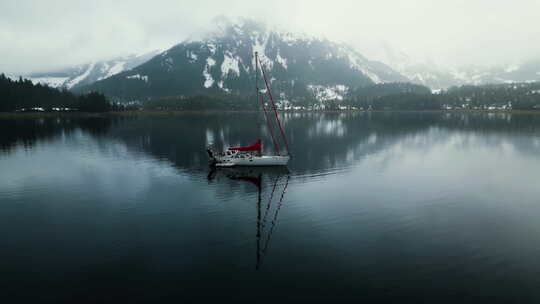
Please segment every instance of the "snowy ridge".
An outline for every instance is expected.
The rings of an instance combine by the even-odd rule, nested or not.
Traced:
[[[37,84],[48,85],[49,87],[58,88],[64,86],[64,85],[69,79],[69,77],[34,77],[32,78],[28,78],[33,84]]]
[[[125,70],[124,65],[125,67],[126,63],[125,61],[122,61],[118,62],[110,68],[109,69],[105,69],[104,74],[104,76],[98,78],[98,80],[101,80],[112,76],[116,74],[120,73]]]
[[[376,59],[387,64],[400,73],[408,78],[411,82],[427,86],[434,90],[446,89],[452,86],[471,85],[496,84],[540,81],[540,61],[520,62],[516,62],[491,66],[463,66],[453,67],[443,66],[427,60],[422,61],[414,60],[404,53],[391,47],[388,43],[384,43],[374,48],[370,54]]]
[[[147,61],[161,51],[155,51],[139,55],[131,55],[114,59],[90,63],[77,66],[61,70],[46,72],[35,73],[26,75],[21,75],[21,77],[31,80],[34,84],[38,83],[56,88],[64,88],[71,89],[105,79],[131,69]]]
[[[91,63],[90,65],[84,73],[70,80],[66,83],[66,87],[68,88],[72,88],[75,85],[79,83],[90,75],[91,71],[94,69],[95,65],[95,63]]]

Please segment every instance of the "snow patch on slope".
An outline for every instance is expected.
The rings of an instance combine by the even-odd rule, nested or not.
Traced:
[[[239,63],[237,59],[232,57],[233,56],[229,53],[231,52],[226,52],[224,56],[224,60],[221,66],[222,76],[222,77],[226,77],[229,73],[231,71],[238,76],[240,75]]]
[[[348,57],[349,61],[351,65],[351,68],[355,69],[361,72],[368,77],[375,83],[378,84],[383,82],[379,77],[379,76],[367,68],[366,67],[363,63],[361,59],[354,55],[350,53],[349,52]]]
[[[212,54],[210,55],[215,55],[216,51],[216,44],[212,42],[208,42],[210,43],[207,43],[207,47],[209,51]]]
[[[172,71],[174,63],[173,58],[171,57],[167,57],[167,59],[166,57],[162,63],[162,65],[166,67],[168,72]]]
[[[225,87],[224,88],[224,84],[223,80],[220,80],[218,83],[218,87],[224,91],[226,92],[230,92],[230,89],[229,89]]]
[[[82,74],[66,83],[67,88],[71,88],[75,85],[88,77],[93,69],[94,69],[95,63],[91,63],[93,64],[90,64],[87,70]]]
[[[127,79],[137,79],[142,80],[146,82],[148,82],[148,76],[146,75],[135,74],[135,75],[126,76]]]
[[[255,42],[252,46],[252,48],[253,52],[257,52],[260,60],[266,69],[272,70],[273,66],[273,62],[265,53],[268,41],[268,37],[261,37],[257,32],[256,35],[251,39]]]
[[[20,78],[13,75],[6,74],[5,76],[9,79],[11,79],[13,81],[18,81],[19,79]]]
[[[347,60],[351,69],[356,70],[360,72],[369,78],[375,83],[377,84],[385,82],[384,78],[380,78],[382,77],[388,76],[389,71],[382,70],[371,62],[356,51],[355,49],[348,45],[344,44],[333,44],[338,49],[336,54],[329,53],[325,54],[325,58],[328,59],[335,57],[340,58]]]
[[[279,50],[276,57],[276,61],[283,66],[283,67],[286,71],[288,67],[287,63],[287,59],[282,57],[281,56],[279,52]]]
[[[186,54],[188,58],[189,58],[191,63],[192,63],[198,60],[198,55],[195,53],[191,51],[187,51],[187,54]]]
[[[205,79],[204,86],[205,88],[209,88],[212,87],[215,81],[210,73],[210,69],[216,64],[216,62],[213,58],[209,57],[208,57],[206,61],[207,62],[203,71],[203,75]]]
[[[336,100],[341,101],[347,92],[348,91],[348,87],[344,85],[325,86],[321,85],[308,85],[308,89],[314,94],[316,99],[321,102],[323,101]]]
[[[107,72],[104,76],[98,78],[98,80],[104,79],[112,76],[124,71],[124,67],[126,63],[125,61],[122,61],[115,63]],[[108,66],[107,67],[108,69]]]
[[[50,87],[57,88],[62,87],[64,84],[69,78],[70,77],[30,77],[32,78],[28,78],[33,84],[37,84],[46,85]]]

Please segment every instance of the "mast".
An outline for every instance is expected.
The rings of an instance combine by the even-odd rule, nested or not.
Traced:
[[[289,149],[287,139],[280,122],[275,104],[268,82],[264,68],[262,65],[262,61],[261,63],[261,69],[269,98],[271,101],[273,109],[281,134],[282,137],[287,151],[287,154],[289,154]],[[256,59],[258,59],[258,57],[256,54]]]
[[[258,52],[255,52],[255,79],[256,97],[258,101],[259,99],[259,95],[258,78]]]
[[[256,245],[257,249],[256,256],[256,270],[258,270],[260,264],[261,256],[260,242],[261,238],[261,186],[259,183],[258,190],[257,213],[257,224]],[[262,178],[262,174],[259,174],[259,182],[260,182]]]
[[[279,156],[280,153],[279,146],[276,141],[273,133],[273,129],[270,122],[265,106],[264,99],[262,95],[260,95],[258,84],[258,52],[255,52],[255,77],[256,97],[261,103],[264,113],[267,124],[268,129],[271,136],[274,147]]]
[[[287,174],[285,183],[278,202],[273,216],[271,220],[270,226],[267,231],[266,238],[262,239],[263,234],[267,221],[267,217],[270,211],[270,205],[272,204],[274,195],[278,181],[280,181],[282,175],[278,175],[275,180],[273,187],[272,192],[268,201],[265,212],[262,218],[260,218],[261,198],[260,193],[262,188],[259,188],[258,204],[257,225],[257,257],[256,270],[260,269],[268,250],[269,246],[275,227],[277,223],[278,217],[279,212],[283,204],[284,197],[289,183],[290,176],[291,175]],[[260,175],[261,179],[262,181],[262,175]]]

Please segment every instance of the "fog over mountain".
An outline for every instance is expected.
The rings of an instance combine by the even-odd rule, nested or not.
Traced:
[[[540,0],[503,1],[499,0],[455,1],[438,1],[428,0],[406,1],[292,1],[278,0],[265,3],[241,0],[221,2],[205,0],[195,1],[109,1],[99,0],[90,2],[61,0],[45,1],[1,1],[0,6],[0,70],[9,74],[26,74],[53,70],[136,53],[140,54],[157,49],[166,49],[200,32],[216,16],[221,14],[250,17],[296,32],[300,31],[335,41],[342,41],[356,46],[359,52],[371,59],[368,45],[384,41],[407,54],[415,61],[432,62],[442,66],[455,68],[466,65],[503,66],[535,60],[540,51],[540,22],[538,16],[540,9]]]
[[[400,73],[414,83],[425,85],[435,90],[448,88],[452,86],[469,85],[498,84],[521,82],[533,82],[540,81],[540,59],[518,60],[511,62],[498,62],[490,64],[480,64],[482,63],[453,66],[441,64],[428,59],[422,60],[409,55],[385,42],[362,48],[365,55],[372,60],[376,60],[384,63],[392,67],[395,71]]]
[[[280,100],[289,100],[313,96],[319,100],[340,99],[352,88],[390,82],[407,82],[408,79],[381,62],[372,61],[365,57],[347,44],[334,42],[314,36],[273,29],[262,23],[243,18],[232,19],[221,16],[213,20],[211,30],[201,37],[186,40],[154,57],[149,61],[134,68],[81,88],[82,91],[100,91],[109,96],[126,99],[143,99],[170,96],[230,93],[243,95],[252,93],[255,79],[253,55],[256,51],[269,75],[269,82],[280,89]]]

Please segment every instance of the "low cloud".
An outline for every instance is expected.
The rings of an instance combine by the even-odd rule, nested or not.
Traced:
[[[394,0],[368,1],[292,1],[278,0],[267,3],[240,0],[222,1],[201,0],[197,1],[84,1],[62,0],[50,1],[8,0],[0,2],[0,71],[15,75],[58,68],[116,56],[142,52],[169,47],[201,31],[218,15],[240,16],[254,18],[264,22],[337,40],[344,41],[365,49],[368,56],[377,51],[374,47],[382,42],[404,52],[413,58],[421,59],[428,58],[435,62],[450,65],[477,64],[493,64],[528,60],[540,53],[540,0],[504,1],[497,0],[453,1],[420,0],[416,1]]]

